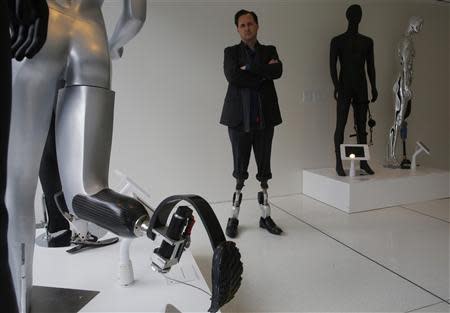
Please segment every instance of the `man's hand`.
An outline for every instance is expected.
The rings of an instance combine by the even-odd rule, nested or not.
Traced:
[[[280,62],[276,59],[272,59],[267,63],[270,64],[275,64]]]
[[[246,70],[246,65],[244,65],[239,68],[242,70]]]
[[[334,99],[337,100],[338,100],[338,95],[339,93],[337,88],[335,88],[334,93]]]
[[[371,101],[372,103],[376,101],[378,97],[378,92],[376,88],[373,88],[372,91],[372,99]]]
[[[9,6],[11,21],[10,25],[11,33],[11,52],[13,57],[18,61],[22,61],[24,57],[31,58],[37,53],[38,53],[45,43],[47,36],[49,11],[47,3],[45,0],[9,0]]]

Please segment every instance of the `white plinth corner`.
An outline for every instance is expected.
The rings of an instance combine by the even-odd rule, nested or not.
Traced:
[[[418,168],[414,171],[399,169],[389,169],[378,166],[374,167],[375,175],[366,175],[362,176],[358,171],[355,177],[339,177],[333,168],[303,170],[303,194],[349,213],[357,212],[432,200],[450,197],[450,173],[444,170],[429,168]]]

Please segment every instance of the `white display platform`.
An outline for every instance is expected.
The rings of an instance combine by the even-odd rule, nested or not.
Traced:
[[[375,175],[369,176],[360,176],[358,169],[356,177],[338,177],[334,168],[328,168],[309,170],[303,170],[303,194],[311,197],[332,206],[349,213],[364,211],[437,199],[450,197],[450,176],[448,171],[429,168],[418,168],[414,171],[399,169],[390,169],[379,166],[374,167]]]
[[[206,312],[210,305],[210,291],[189,249],[183,253],[180,263],[172,268],[170,272],[164,276],[153,271],[150,267],[150,259],[153,248],[153,241],[146,238],[138,238],[132,243],[130,256],[133,262],[135,281],[132,285],[125,287],[119,285],[118,277],[119,243],[106,247],[84,251],[78,254],[71,255],[65,252],[68,248],[50,248],[35,247],[33,285],[53,287],[99,291],[100,293],[91,300],[80,312],[178,312]],[[192,285],[190,286],[171,280],[170,278]]]

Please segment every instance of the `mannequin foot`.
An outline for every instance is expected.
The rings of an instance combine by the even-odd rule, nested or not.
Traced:
[[[275,235],[279,235],[283,232],[281,228],[279,228],[271,218],[270,216],[269,216],[265,218],[261,217],[259,222],[259,226],[264,229],[268,230],[271,233]]]
[[[50,234],[50,238],[48,242],[48,246],[51,247],[67,247],[71,245],[72,233],[70,229],[69,229]]]
[[[361,162],[360,167],[360,169],[364,171],[367,175],[373,175],[375,173],[370,167],[367,162]]]
[[[346,176],[346,174],[343,168],[342,163],[342,162],[337,161],[336,164],[336,172],[338,176]]]
[[[231,238],[235,238],[237,236],[238,232],[238,228],[239,220],[236,218],[233,217],[228,219],[226,230],[226,235]]]

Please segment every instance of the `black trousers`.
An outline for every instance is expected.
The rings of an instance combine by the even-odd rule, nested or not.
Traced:
[[[9,30],[9,13],[6,0],[0,0],[0,307],[2,312],[18,312],[9,266],[8,257],[7,234],[8,226],[8,216],[4,198],[5,196],[7,173],[7,158],[11,111],[11,44]]]
[[[362,101],[355,97],[343,95],[344,96],[339,96],[337,103],[337,114],[336,127],[334,135],[334,140],[336,155],[340,155],[340,146],[344,141],[344,134],[348,116],[350,107],[350,105],[353,107],[354,115],[357,131],[357,144],[366,144],[367,142],[366,123],[367,119],[368,105],[369,101],[362,100]]]
[[[44,193],[48,216],[48,232],[53,233],[62,230],[67,230],[71,228],[68,222],[60,212],[57,206],[54,198],[55,194],[59,193],[62,189],[58,167],[56,151],[55,132],[55,113],[53,112],[51,123],[45,147],[43,153],[40,166],[39,175],[42,187]]]
[[[256,130],[248,132],[241,131],[233,128],[228,128],[232,148],[234,165],[233,176],[234,177],[239,180],[244,180],[248,178],[248,168],[252,147],[254,153],[258,171],[256,177],[258,181],[265,182],[272,178],[271,168],[270,166],[272,142],[274,131],[274,127],[270,127],[260,130]]]

